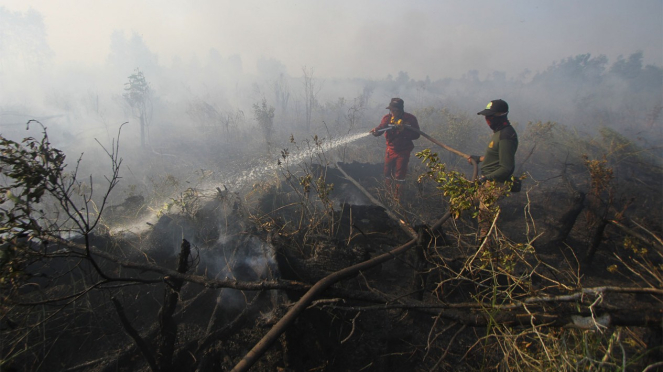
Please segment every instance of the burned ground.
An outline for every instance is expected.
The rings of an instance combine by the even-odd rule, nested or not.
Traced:
[[[626,160],[614,166],[610,187],[598,190],[596,181],[608,164],[579,158],[560,163],[545,157],[533,157],[524,169],[523,191],[502,198],[493,236],[499,255],[489,255],[476,239],[476,221],[469,210],[432,228],[449,209],[449,201],[436,182],[416,180],[428,170],[413,159],[403,198],[396,203],[385,189],[381,164],[359,163],[308,164],[296,170],[282,169],[278,182],[256,184],[245,194],[221,188],[206,194],[190,189],[180,195],[174,208],[159,211],[159,218],[137,232],[117,233],[104,228],[63,241],[17,242],[31,246],[19,292],[5,306],[2,321],[4,355],[11,355],[2,367],[29,370],[85,370],[112,371],[157,370],[231,370],[321,280],[407,245],[403,252],[373,266],[352,272],[319,294],[251,367],[255,371],[510,370],[593,369],[642,368],[661,360],[661,199],[650,186],[661,180],[660,166]],[[134,196],[109,208],[104,218],[123,224],[138,220],[147,212],[146,201]],[[467,174],[472,170],[463,159],[448,166]],[[192,251],[181,260],[188,243]]]

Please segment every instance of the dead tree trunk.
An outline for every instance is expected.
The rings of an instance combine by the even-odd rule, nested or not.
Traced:
[[[173,318],[173,316],[179,300],[179,293],[184,281],[180,279],[170,279],[166,278],[165,282],[170,287],[166,289],[165,300],[159,315],[159,320],[161,328],[161,336],[157,351],[157,363],[159,370],[165,372],[175,370],[172,363],[174,351],[174,347],[177,339],[177,325]],[[188,269],[188,260],[191,249],[190,244],[187,240],[183,240],[179,257],[178,270],[179,273],[185,273]]]
[[[578,217],[584,208],[585,204],[586,194],[578,189],[577,188],[566,175],[566,170],[563,171],[562,178],[566,186],[572,192],[571,205],[568,210],[564,213],[554,226],[549,238],[543,241],[547,241],[546,245],[552,247],[558,246],[565,241],[572,230],[576,222]]]
[[[588,269],[589,265],[590,267],[597,250],[603,240],[603,236],[605,231],[605,229],[608,224],[608,220],[602,219],[598,224],[593,235],[587,254],[585,258],[585,264]]]
[[[548,244],[554,245],[558,245],[564,241],[568,236],[573,228],[579,215],[584,208],[585,194],[579,191],[573,196],[571,205],[567,211],[562,216],[558,222],[559,224],[555,234]]]

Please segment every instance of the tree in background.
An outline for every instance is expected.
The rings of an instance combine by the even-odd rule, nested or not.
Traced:
[[[148,125],[151,118],[152,111],[151,92],[149,84],[146,80],[143,73],[138,69],[136,69],[134,74],[129,76],[129,82],[125,84],[125,92],[123,96],[132,109],[135,116],[139,118],[140,122],[141,138],[141,147],[145,148],[145,129]]]
[[[286,116],[290,94],[290,90],[287,81],[286,77],[282,72],[277,79],[273,83],[275,97],[277,104],[281,110],[282,114]]]
[[[0,7],[0,50],[0,75],[9,74],[19,71],[33,73],[51,64],[54,53],[48,44],[46,30],[42,15],[31,8],[25,12],[13,12],[3,7]]]
[[[273,121],[275,113],[275,108],[272,106],[268,106],[265,98],[264,97],[261,104],[257,103],[253,105],[254,116],[259,125],[262,130],[265,137],[265,142],[269,145],[269,140],[273,131]]]
[[[308,69],[304,66],[302,69],[303,70],[304,86],[304,95],[305,109],[306,117],[305,115],[306,131],[310,130],[310,128],[312,117],[312,112],[315,107],[318,106],[317,96],[321,88],[316,85],[316,82],[313,77],[313,69]]]

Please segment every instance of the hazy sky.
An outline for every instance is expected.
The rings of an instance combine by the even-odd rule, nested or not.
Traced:
[[[534,72],[542,70],[555,61],[580,54],[605,55],[613,62],[620,56],[643,51],[645,64],[663,65],[663,0],[513,0],[505,1],[483,0],[450,1],[432,0],[337,0],[333,1],[295,0],[197,0],[185,1],[163,0],[0,0],[0,5],[11,11],[37,10],[43,17],[49,43],[55,54],[55,62],[102,66],[108,56],[111,34],[116,30],[140,34],[151,51],[157,55],[161,64],[170,66],[175,55],[187,62],[194,55],[203,60],[211,48],[217,49],[223,57],[240,54],[245,72],[253,72],[259,57],[275,58],[286,65],[291,76],[300,76],[302,65],[314,69],[317,77],[348,77],[381,78],[404,70],[414,79],[457,77],[472,69],[479,70],[482,76],[493,71],[504,71],[512,78],[528,68]]]

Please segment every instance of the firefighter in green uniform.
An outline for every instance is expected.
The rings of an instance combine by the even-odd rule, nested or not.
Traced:
[[[476,114],[484,116],[487,124],[493,132],[491,139],[486,150],[485,155],[481,156],[473,155],[468,158],[468,161],[473,160],[478,163],[481,162],[481,175],[477,181],[481,184],[490,181],[502,183],[511,179],[511,177],[515,169],[515,156],[518,146],[518,139],[515,131],[508,119],[509,106],[503,99],[498,99],[490,102],[485,109]],[[492,213],[488,210],[487,206],[480,202],[478,219],[479,225],[479,238],[482,242],[486,237],[490,229],[492,222]]]

